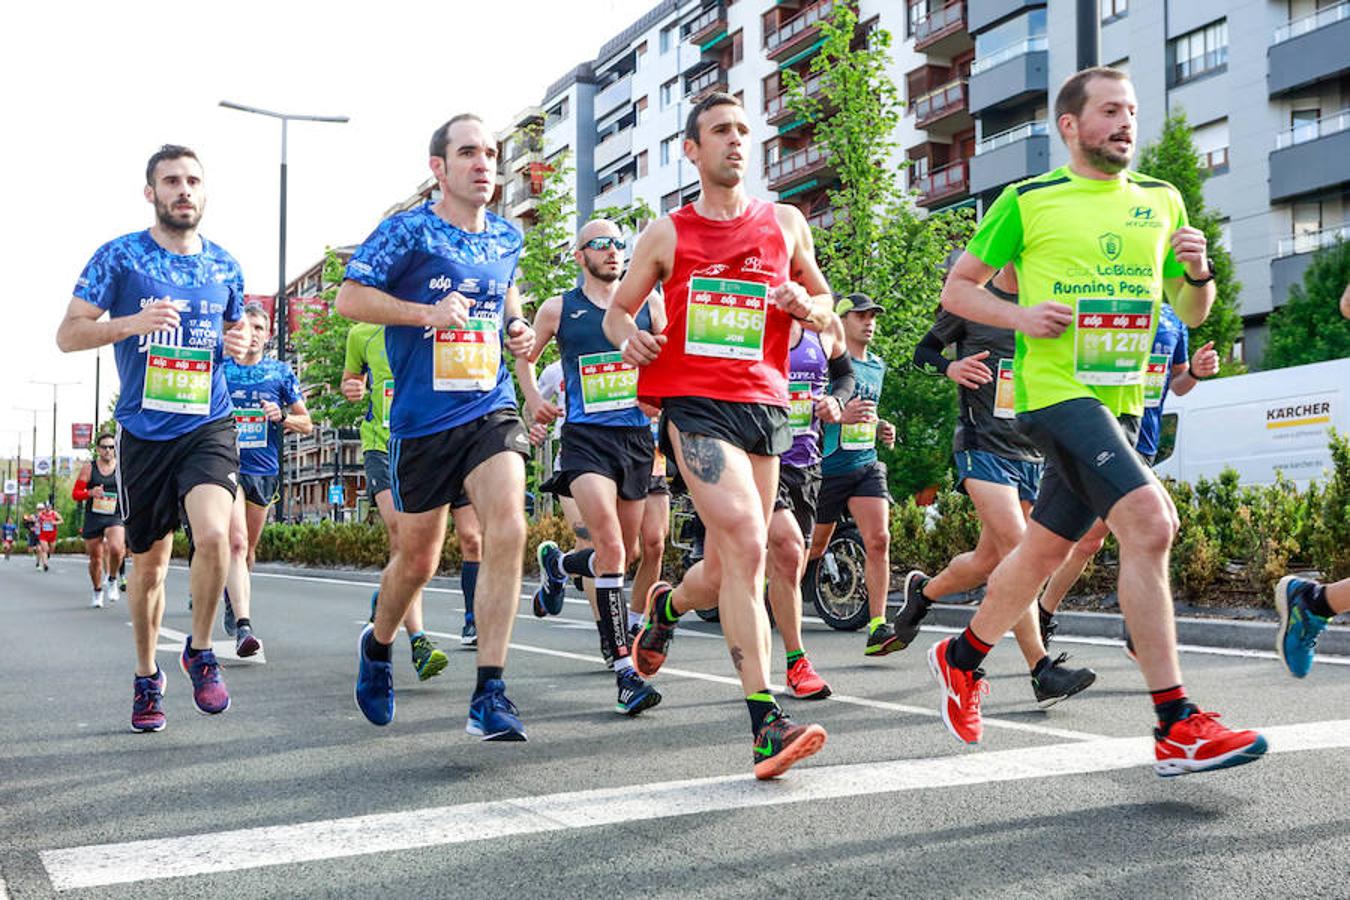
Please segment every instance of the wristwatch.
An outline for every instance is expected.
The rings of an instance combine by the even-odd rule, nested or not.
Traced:
[[[288,417],[288,411],[286,407],[279,407],[281,416],[280,424],[284,424]]]
[[[1215,272],[1212,258],[1206,257],[1207,275],[1201,279],[1192,279],[1187,272],[1182,273],[1186,282],[1193,287],[1201,287],[1215,279]]]

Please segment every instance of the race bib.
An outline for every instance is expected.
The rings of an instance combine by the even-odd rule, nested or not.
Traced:
[[[762,359],[768,288],[766,284],[728,279],[694,277],[690,281],[685,340],[685,354],[692,355],[757,361]]]
[[[266,416],[261,409],[235,409],[233,413],[236,425],[237,435],[237,444],[240,449],[257,449],[267,447],[268,443]]]
[[[116,496],[111,496],[105,495],[91,498],[91,502],[90,509],[92,513],[100,515],[115,515],[117,507],[117,500]]]
[[[1015,403],[1013,359],[1000,359],[997,376],[993,412],[994,418],[1007,419],[1015,419]]]
[[[383,402],[381,423],[383,427],[390,428],[392,404],[394,395],[394,382],[391,378],[383,382],[382,391]]]
[[[202,416],[209,414],[211,405],[213,350],[150,344],[147,349],[142,408],[148,410]]]
[[[840,432],[840,448],[847,451],[863,451],[873,449],[876,441],[877,420],[873,421],[842,425]]]
[[[1142,384],[1153,338],[1153,302],[1148,300],[1080,298],[1077,302],[1075,340],[1075,374],[1079,382],[1086,385],[1108,385],[1117,386]]]
[[[638,371],[635,366],[623,362],[621,353],[616,350],[578,356],[578,364],[584,412],[588,414],[632,408],[637,404]]]
[[[1167,370],[1171,360],[1170,354],[1150,354],[1145,375],[1144,390],[1145,407],[1154,408],[1161,406],[1166,378]]]
[[[470,318],[462,327],[451,329],[438,329],[434,331],[433,376],[433,390],[438,391],[487,391],[495,386],[501,359],[501,339],[497,321],[492,318]]]
[[[810,382],[789,382],[789,424],[794,436],[812,432],[812,427],[815,401],[812,395],[812,386]]]

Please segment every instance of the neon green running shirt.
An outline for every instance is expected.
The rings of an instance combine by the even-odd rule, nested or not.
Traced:
[[[345,371],[367,375],[367,412],[360,426],[363,453],[371,450],[387,452],[389,436],[389,414],[394,381],[386,353],[384,338],[384,326],[359,322],[351,327],[348,333],[344,366]]]
[[[1188,223],[1183,202],[1173,185],[1137,173],[1124,171],[1119,179],[1097,180],[1077,176],[1066,166],[1006,188],[985,214],[966,251],[995,269],[1011,261],[1017,271],[1020,306],[1029,307],[1053,300],[1076,310],[1072,324],[1056,339],[1036,339],[1017,332],[1014,368],[1015,410],[1023,413],[1082,397],[1095,397],[1116,415],[1141,415],[1144,407],[1144,376],[1163,297],[1163,279],[1185,274],[1170,248],[1171,233]]]

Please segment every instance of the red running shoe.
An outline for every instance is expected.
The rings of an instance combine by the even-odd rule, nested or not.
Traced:
[[[943,722],[951,734],[964,743],[971,745],[978,744],[982,736],[982,724],[980,706],[982,698],[989,690],[983,671],[979,669],[968,672],[949,665],[946,658],[946,650],[953,638],[947,638],[931,646],[928,652],[929,669],[933,677],[939,684],[942,694],[940,710]]]
[[[657,612],[659,603],[664,603],[667,595],[675,589],[665,581],[658,581],[651,586],[647,593],[644,618],[632,641],[631,652],[635,670],[641,678],[650,679],[658,672],[666,660],[669,646],[674,637],[676,625],[662,623]]]
[[[786,683],[793,696],[798,699],[823,699],[829,697],[832,692],[830,687],[814,669],[808,657],[802,656],[788,670],[786,676]]]
[[[1156,759],[1154,769],[1159,776],[1168,777],[1232,767],[1252,762],[1266,753],[1268,745],[1264,737],[1257,732],[1249,730],[1233,731],[1218,723],[1219,714],[1200,710],[1191,704],[1189,715],[1165,728],[1161,725],[1154,730]]]

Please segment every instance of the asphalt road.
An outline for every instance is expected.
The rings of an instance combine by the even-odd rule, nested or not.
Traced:
[[[265,663],[224,659],[233,707],[220,717],[199,717],[174,659],[182,640],[161,640],[169,727],[159,735],[129,732],[132,641],[125,605],[90,611],[82,559],[59,558],[46,576],[18,557],[0,568],[0,896],[196,897],[339,896],[591,897],[600,896],[1087,897],[1348,897],[1350,873],[1344,842],[1350,808],[1350,666],[1327,661],[1299,683],[1268,657],[1188,651],[1183,657],[1190,696],[1232,724],[1269,729],[1271,756],[1236,770],[1166,780],[1151,773],[1150,707],[1138,673],[1117,647],[1099,643],[1056,642],[1100,674],[1094,688],[1047,712],[1036,709],[1021,659],[1010,641],[991,656],[984,745],[965,751],[942,729],[923,651],[942,632],[933,629],[908,650],[877,661],[862,657],[862,636],[807,622],[807,647],[837,698],[812,704],[784,700],[798,721],[818,720],[831,734],[824,751],[776,783],[753,782],[747,715],[716,625],[683,624],[659,684],[666,701],[634,721],[613,714],[613,677],[601,667],[585,601],[568,603],[560,619],[517,618],[506,683],[530,730],[528,744],[482,744],[462,733],[475,660],[448,635],[459,630],[462,603],[452,579],[427,596],[427,621],[452,661],[441,677],[418,684],[402,637],[396,651],[397,719],[384,730],[368,725],[352,704],[355,642],[375,575],[275,571],[255,578],[255,629],[266,644]],[[168,634],[189,630],[184,570],[169,575]]]

